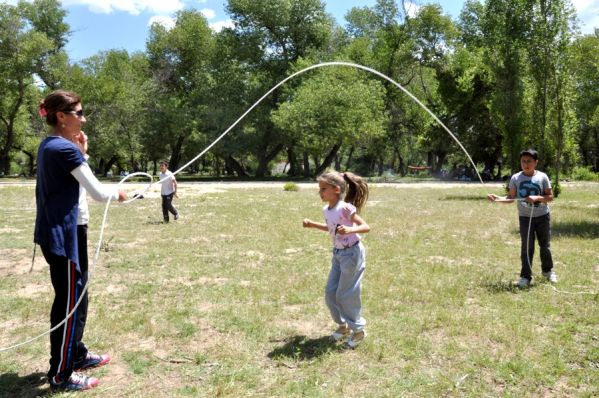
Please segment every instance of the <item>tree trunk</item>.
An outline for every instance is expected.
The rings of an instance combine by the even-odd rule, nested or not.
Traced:
[[[245,170],[243,166],[235,159],[230,155],[225,159],[227,167],[228,168],[232,170],[240,177],[248,177],[248,175]]]
[[[171,171],[176,170],[178,170],[179,166],[179,163],[181,159],[181,152],[182,148],[185,138],[186,138],[184,134],[180,134],[182,135],[179,135],[175,144],[172,149],[171,158],[170,156],[169,164],[169,168]]]
[[[439,175],[444,164],[445,160],[447,156],[447,152],[439,151],[436,153],[437,157],[437,161],[434,169],[434,173],[435,175]]]
[[[563,117],[564,107],[564,100],[562,96],[561,85],[560,77],[556,74],[556,95],[557,117],[556,148],[556,152],[555,168],[556,172],[554,186],[554,194],[556,198],[559,196],[561,190],[559,184],[559,179],[561,168],[561,158],[563,149],[564,133]]]
[[[352,164],[353,159],[352,159],[355,148],[352,145],[349,150],[348,157],[346,161],[346,163],[345,170],[349,170]]]
[[[427,166],[431,167],[431,169],[434,165],[434,153],[432,151],[428,151],[427,154]]]
[[[341,162],[342,154],[337,154],[334,159],[335,166],[334,166],[336,171],[337,170],[339,171],[341,168]]]
[[[32,153],[28,151],[24,150],[21,151],[28,157],[29,163],[28,161],[29,167],[28,176],[30,177],[34,175],[35,169],[35,155]]]
[[[258,166],[255,173],[256,177],[263,177],[267,175],[268,169],[268,164],[280,153],[283,148],[283,144],[278,143],[273,150],[269,153],[260,153],[258,160]]]
[[[594,172],[599,172],[599,128],[594,128],[595,138],[595,142],[594,161],[593,160],[594,167]]]
[[[10,175],[10,162],[11,164],[10,152],[13,146],[15,137],[14,126],[14,122],[16,119],[20,108],[23,102],[25,93],[25,84],[21,78],[18,83],[18,96],[16,102],[8,115],[8,119],[2,118],[0,119],[5,126],[6,132],[5,146],[0,149],[0,171],[1,169],[5,175]]]
[[[398,147],[394,147],[394,152],[396,156],[398,159],[398,166],[396,170],[396,173],[400,174],[403,178],[406,174],[406,167],[405,162],[402,156]]]
[[[291,177],[295,177],[299,175],[300,173],[300,166],[294,149],[293,146],[289,146],[287,150],[287,154],[288,162],[290,166],[287,174]]]
[[[316,168],[316,175],[320,175],[326,168],[328,168],[334,159],[338,151],[341,146],[341,143],[336,143],[327,155],[321,165]]]
[[[114,156],[107,162],[105,162],[103,158],[100,161],[100,165],[104,164],[105,163],[104,168],[99,171],[103,174],[102,175],[106,177],[108,172],[111,168],[116,162],[118,157]]]
[[[306,152],[304,152],[303,155],[303,173],[304,177],[309,177],[310,175],[310,169],[309,154]]]

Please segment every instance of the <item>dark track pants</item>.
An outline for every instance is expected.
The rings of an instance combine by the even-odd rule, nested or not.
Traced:
[[[541,264],[542,272],[550,272],[553,267],[553,262],[550,247],[550,238],[551,234],[550,221],[550,214],[532,218],[519,216],[519,223],[521,239],[521,271],[520,276],[530,280],[532,277],[532,267],[535,248],[535,237],[539,243]],[[530,237],[527,236],[529,229],[530,222]]]
[[[55,255],[46,248],[42,247],[42,251],[50,269],[51,280],[55,294],[50,316],[52,328],[62,322],[73,309],[80,297],[87,280],[87,226],[78,226],[79,247],[85,245],[85,250],[79,251],[80,261],[85,260],[84,272],[80,264],[75,263],[65,257]],[[48,377],[51,383],[59,385],[65,382],[72,374],[75,361],[86,357],[87,350],[81,340],[83,336],[87,312],[87,293],[78,308],[68,320],[50,334],[51,351],[50,366]]]

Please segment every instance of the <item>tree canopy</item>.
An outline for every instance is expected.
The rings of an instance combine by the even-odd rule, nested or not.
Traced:
[[[599,31],[583,36],[578,31],[575,12],[567,0],[467,0],[457,21],[449,17],[438,4],[425,4],[412,14],[404,8],[406,2],[380,0],[372,7],[355,7],[348,12],[342,26],[326,13],[323,0],[229,0],[226,7],[234,26],[218,32],[211,30],[204,16],[196,9],[177,12],[172,29],[158,24],[151,25],[145,51],[130,54],[122,50],[107,50],[74,64],[64,50],[70,34],[61,3],[55,0],[37,0],[14,5],[0,4],[0,174],[34,174],[36,147],[47,131],[36,111],[41,97],[59,87],[81,93],[86,114],[92,166],[97,173],[146,170],[162,159],[169,159],[173,169],[187,162],[216,138],[252,104],[279,81],[302,68],[320,62],[338,60],[359,63],[381,71],[413,93],[456,134],[480,168],[497,178],[518,169],[518,153],[523,147],[534,146],[540,151],[542,166],[555,180],[579,166],[599,172],[599,68]],[[427,165],[437,174],[465,165],[465,157],[427,113],[388,82],[359,70],[344,67],[313,70],[275,91],[207,155],[189,169],[189,173],[268,177],[275,162],[285,162],[289,176],[313,176],[328,167],[351,169],[366,175],[382,174],[386,169],[404,175],[408,165]]]

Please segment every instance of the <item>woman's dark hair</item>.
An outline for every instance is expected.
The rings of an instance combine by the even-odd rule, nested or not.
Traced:
[[[68,112],[74,110],[75,106],[81,102],[81,97],[76,93],[63,90],[56,90],[47,95],[40,103],[39,107],[40,115],[45,116],[47,125],[55,126],[58,122],[56,114],[58,112]]]

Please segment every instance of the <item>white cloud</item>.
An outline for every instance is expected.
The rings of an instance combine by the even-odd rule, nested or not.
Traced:
[[[579,11],[583,11],[592,6],[594,2],[593,0],[572,0],[572,3],[577,10]]]
[[[593,32],[595,28],[599,28],[599,0],[572,0],[572,3],[577,12],[578,18],[580,20],[581,30],[583,34],[588,34]]]
[[[213,19],[216,15],[215,11],[213,9],[207,8],[205,8],[199,11],[208,19]]]
[[[63,7],[78,5],[87,6],[92,12],[99,13],[104,13],[108,14],[117,11],[123,11],[133,15],[137,15],[143,12],[162,14],[169,14],[183,9],[185,5],[182,0],[62,0]]]
[[[583,34],[591,34],[594,32],[595,28],[599,28],[599,8],[595,10],[595,15],[594,17],[588,16],[588,18],[582,19],[581,17],[581,30]]]
[[[209,26],[213,31],[218,32],[225,28],[233,28],[234,24],[232,20],[228,19],[227,20],[219,21],[212,23],[209,24]]]
[[[408,15],[410,17],[414,18],[417,14],[419,11],[421,7],[417,4],[410,1],[406,1],[405,4],[405,8]]]
[[[169,16],[158,15],[150,18],[148,22],[148,27],[152,26],[155,23],[159,24],[166,28],[167,30],[171,30],[175,25],[176,22],[175,19]]]

